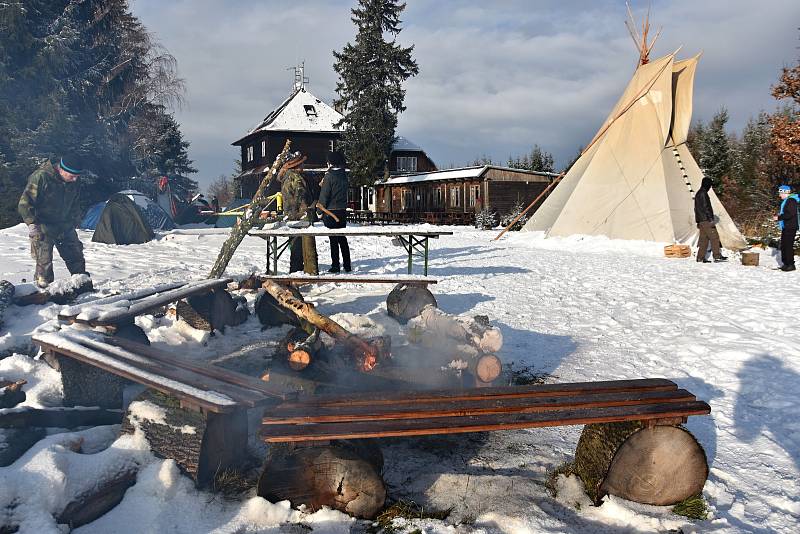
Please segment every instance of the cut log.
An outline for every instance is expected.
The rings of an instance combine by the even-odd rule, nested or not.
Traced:
[[[322,342],[320,338],[320,329],[315,329],[313,333],[305,339],[297,343],[290,342],[287,347],[289,352],[288,361],[290,368],[296,371],[300,371],[306,368],[311,363],[312,359],[319,351],[322,347]]]
[[[247,424],[246,409],[226,413],[200,412],[182,408],[178,400],[153,390],[147,390],[135,400],[149,403],[144,410],[141,404],[132,403],[122,425],[122,433],[134,433],[135,425],[141,428],[149,442],[153,453],[160,457],[174,459],[183,472],[200,487],[209,486],[217,472],[239,467],[247,458]],[[146,417],[155,411],[160,417]]]
[[[124,323],[115,328],[113,336],[116,338],[120,338],[149,346],[150,342],[143,329],[131,322],[129,323]]]
[[[70,357],[55,355],[48,358],[56,360],[56,368],[60,371],[63,391],[63,406],[97,406],[103,408],[122,408],[123,389],[132,382],[126,379],[115,375],[97,367],[80,362]]]
[[[23,385],[27,383],[25,380],[11,381],[0,379],[0,408],[8,408],[13,407],[22,402],[26,399],[26,395],[22,388]]]
[[[264,290],[260,288],[254,304],[255,313],[258,317],[262,325],[269,326],[279,326],[287,324],[294,326],[300,326],[300,322],[297,316],[293,313],[280,306],[275,298]],[[293,285],[288,288],[292,293],[294,298],[302,302],[303,298],[299,291]]]
[[[412,318],[418,316],[424,308],[429,305],[435,307],[437,306],[437,302],[434,296],[427,287],[423,287],[418,285],[407,285],[402,283],[395,286],[387,297],[387,308],[388,314],[402,324],[404,324]]]
[[[4,315],[6,310],[13,302],[15,291],[15,286],[11,282],[4,280],[0,280],[0,326],[1,328],[4,322]]]
[[[498,328],[491,327],[486,316],[467,317],[448,314],[433,306],[428,305],[423,308],[417,317],[410,321],[409,329],[413,331],[412,340],[433,346],[441,345],[447,339],[472,345],[483,353],[496,353],[502,348],[503,340],[502,334]]]
[[[496,355],[490,354],[485,354],[470,361],[470,371],[481,384],[490,384],[499,377],[502,371],[502,363]]]
[[[701,492],[708,475],[708,464],[702,447],[688,431],[681,427],[668,425],[644,426],[639,422],[624,422],[586,425],[579,441],[575,458],[575,470],[583,481],[590,498],[599,506],[604,495],[610,494],[639,503],[662,506],[674,504]]]
[[[79,427],[101,426],[105,425],[118,424],[122,421],[122,412],[118,410],[110,410],[95,408],[69,408],[56,407],[42,409],[30,408],[0,413],[0,428],[53,427],[71,429]]]
[[[121,502],[127,489],[134,485],[136,481],[137,473],[135,469],[126,469],[97,485],[90,490],[79,495],[71,501],[57,517],[57,523],[69,525],[73,529],[89,523],[99,518],[112,509]]]
[[[294,506],[305,505],[314,512],[325,506],[342,511],[356,517],[369,519],[374,518],[383,506],[386,495],[386,489],[374,456],[366,454],[351,445],[336,443],[322,446],[275,446],[271,448],[258,484],[258,495],[271,501],[290,500]]]
[[[72,283],[77,284],[56,292],[55,286],[51,286],[51,288],[16,297],[14,299],[14,304],[21,306],[32,305],[36,304],[40,305],[48,302],[52,302],[63,305],[72,301],[81,294],[93,291],[93,284],[91,279],[86,275],[73,275]]]
[[[380,353],[385,344],[367,342],[358,336],[349,332],[340,325],[328,317],[316,311],[313,305],[297,300],[290,290],[270,280],[265,280],[262,286],[283,308],[293,313],[300,319],[328,334],[338,343],[342,344],[349,349],[358,369],[362,371],[371,371],[377,364],[380,358],[389,356],[389,353]]]

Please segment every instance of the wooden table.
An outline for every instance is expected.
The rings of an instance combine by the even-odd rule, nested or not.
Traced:
[[[414,256],[423,258],[423,275],[428,276],[429,242],[430,238],[438,239],[440,235],[453,235],[451,231],[430,231],[412,227],[398,227],[391,229],[378,229],[358,227],[335,229],[329,229],[321,227],[312,227],[300,229],[284,228],[268,230],[253,230],[248,234],[267,240],[267,263],[266,270],[267,274],[277,274],[277,263],[279,258],[288,246],[291,238],[304,236],[323,237],[337,236],[354,237],[384,237],[397,238],[403,246],[408,254],[407,267],[408,274],[412,274]],[[283,242],[279,243],[279,238],[284,238]]]

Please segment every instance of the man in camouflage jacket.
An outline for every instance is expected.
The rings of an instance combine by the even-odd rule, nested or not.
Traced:
[[[308,221],[309,225],[314,222],[315,211],[312,207],[318,197],[318,190],[311,181],[302,175],[302,165],[306,158],[300,155],[296,155],[283,166],[284,171],[281,184],[281,192],[283,200],[283,210],[289,221]],[[292,238],[290,245],[291,249],[290,260],[290,272],[303,271],[308,274],[318,275],[318,263],[315,240],[314,236],[302,236],[302,238]]]
[[[36,285],[43,288],[53,282],[53,247],[55,246],[71,274],[82,274],[86,272],[82,246],[75,229],[80,220],[79,189],[78,178],[83,172],[83,164],[79,159],[65,155],[57,164],[47,161],[31,174],[18,204],[18,211],[24,222],[28,225],[32,257],[36,261],[35,278]]]

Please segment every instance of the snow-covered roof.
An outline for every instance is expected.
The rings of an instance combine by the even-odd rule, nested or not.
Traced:
[[[393,145],[392,148],[393,151],[423,151],[422,148],[417,145],[405,137],[399,136]]]
[[[262,131],[289,131],[312,132],[338,132],[342,129],[335,125],[344,117],[333,108],[303,88],[296,91],[266,117],[260,124],[250,131],[247,135]]]
[[[391,178],[382,184],[385,185],[392,185],[421,182],[426,181],[440,181],[456,179],[472,179],[481,177],[487,170],[492,169],[511,171],[526,174],[541,176],[553,177],[558,176],[554,173],[533,171],[490,165],[476,166],[414,174],[410,174]]]

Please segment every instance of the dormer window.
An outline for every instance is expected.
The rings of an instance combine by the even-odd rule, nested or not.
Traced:
[[[317,113],[315,107],[312,105],[304,105],[304,109],[308,118],[315,118],[317,117]]]
[[[413,157],[399,156],[397,159],[397,171],[402,172],[417,172],[417,157]]]

